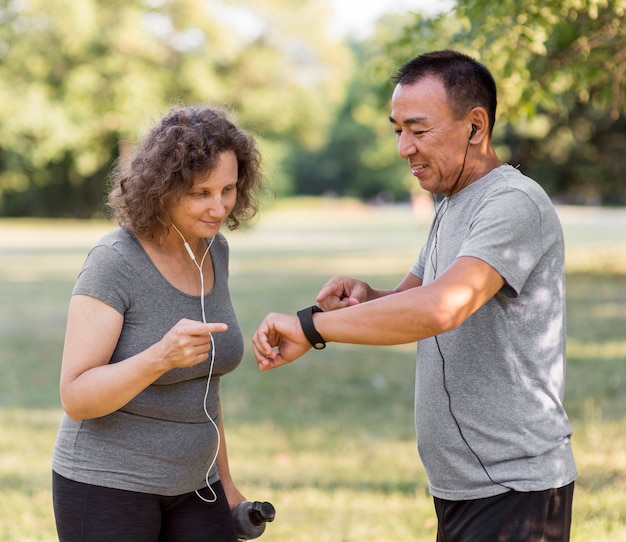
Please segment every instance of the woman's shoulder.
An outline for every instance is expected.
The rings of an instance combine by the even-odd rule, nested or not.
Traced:
[[[228,240],[222,232],[218,232],[213,239],[209,238],[206,239],[207,244],[211,247],[210,249],[212,254],[222,256],[228,258],[229,252],[229,247]]]
[[[145,261],[144,252],[139,242],[131,232],[122,227],[118,226],[105,234],[94,244],[88,254],[87,261],[98,262],[102,265],[106,263],[114,266],[119,266],[121,262],[124,262],[123,267],[137,267],[138,265],[145,266]]]
[[[121,226],[117,226],[103,235],[95,244],[94,247],[101,246],[107,246],[111,247],[116,244],[121,243],[125,244],[135,240],[134,239],[133,235],[126,229]]]

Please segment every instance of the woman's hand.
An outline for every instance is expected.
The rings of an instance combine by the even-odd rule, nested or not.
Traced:
[[[158,355],[167,369],[191,367],[207,359],[212,347],[212,333],[225,332],[229,327],[223,323],[204,323],[187,319],[182,319],[170,329],[157,345]]]
[[[211,334],[228,330],[224,323],[204,323],[185,319],[181,320],[170,329],[160,341],[131,357],[116,363],[109,363],[120,336],[123,324],[123,316],[104,302],[90,296],[74,295],[70,302],[61,371],[60,386],[61,401],[66,412],[73,420],[79,420],[104,416],[121,408],[166,372],[176,367],[191,367],[207,359],[211,349]]]

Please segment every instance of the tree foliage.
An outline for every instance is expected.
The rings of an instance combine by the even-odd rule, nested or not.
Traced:
[[[86,216],[99,209],[111,160],[172,105],[208,102],[232,108],[241,124],[258,134],[272,163],[272,154],[280,156],[280,147],[296,143],[306,146],[318,145],[342,96],[349,57],[346,47],[318,31],[328,15],[318,4],[272,0],[242,2],[211,0],[83,0],[74,3],[63,0],[0,0],[0,196],[5,213]]]
[[[398,39],[389,41],[386,47],[387,54],[378,68],[382,70],[397,65],[422,52],[434,49],[453,48],[461,50],[479,59],[490,68],[499,85],[499,128],[495,136],[505,159],[525,164],[528,171],[542,176],[545,184],[555,196],[571,201],[626,203],[625,167],[623,157],[626,152],[625,120],[626,54],[626,0],[503,0],[499,2],[484,0],[458,0],[456,9],[430,19],[415,14]]]
[[[296,191],[300,194],[320,194],[349,196],[369,200],[396,201],[407,197],[408,191],[403,181],[408,174],[407,166],[398,157],[386,105],[382,107],[375,91],[378,82],[371,78],[376,76],[369,69],[356,69],[348,87],[344,104],[337,113],[324,145],[319,148],[308,150],[299,149],[290,160],[291,171],[296,183]],[[357,66],[366,66],[370,51],[367,43],[352,43]]]
[[[329,35],[329,0],[0,0],[0,215],[90,216],[102,213],[107,174],[114,159],[172,105],[208,102],[231,108],[236,121],[256,134],[265,158],[267,178],[277,194],[334,192],[368,199],[385,192],[397,198],[405,196],[408,173],[396,155],[388,118],[393,75],[400,65],[417,54],[435,49],[456,48],[477,57],[491,69],[499,85],[499,115],[494,138],[500,158],[515,164],[542,183],[554,197],[574,202],[626,203],[626,23],[626,0],[459,0],[451,11],[428,17],[418,14],[384,15],[372,36],[349,44]]]

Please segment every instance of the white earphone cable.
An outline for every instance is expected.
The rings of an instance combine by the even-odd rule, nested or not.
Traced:
[[[217,500],[217,496],[209,482],[210,472],[216,463],[221,443],[221,438],[219,428],[208,411],[207,402],[210,389],[210,383],[213,371],[215,359],[215,342],[211,333],[211,343],[210,366],[203,401],[203,406],[204,412],[208,419],[212,424],[216,432],[217,440],[217,444],[214,456],[206,472],[205,479],[208,488],[211,492],[213,497],[209,499],[203,497],[197,489],[195,492],[200,499],[208,503],[212,503]],[[195,254],[182,234],[173,222],[171,222],[174,228],[183,240],[184,245],[192,260],[198,269],[200,275],[201,289],[201,294],[200,299],[201,305],[202,321],[206,324],[204,285],[203,266],[206,257],[213,243],[215,236],[210,241],[202,257],[200,264],[198,264]]]

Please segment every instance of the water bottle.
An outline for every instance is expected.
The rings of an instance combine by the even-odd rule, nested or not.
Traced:
[[[253,502],[247,501],[243,501],[233,509],[233,518],[235,522],[238,539],[247,540],[258,538],[264,532],[267,522],[272,522],[275,517],[275,510],[272,504],[268,502],[261,502],[257,501]]]

